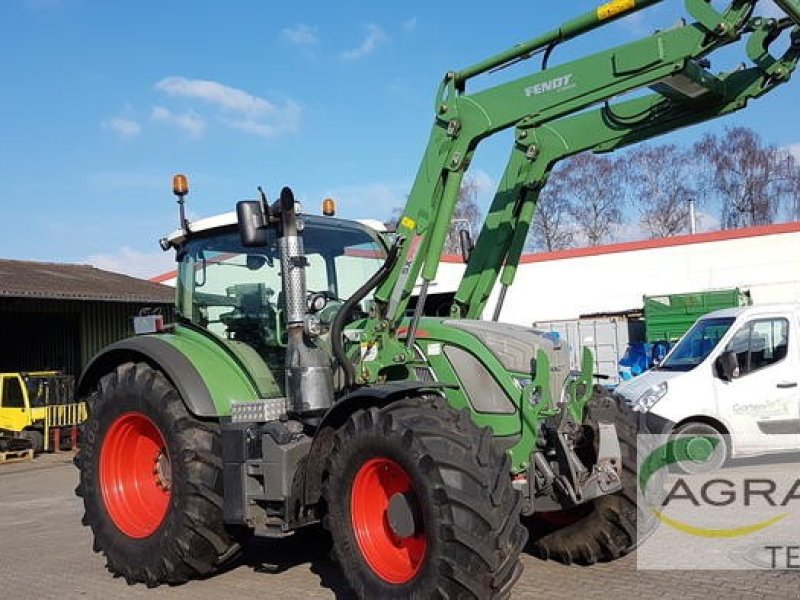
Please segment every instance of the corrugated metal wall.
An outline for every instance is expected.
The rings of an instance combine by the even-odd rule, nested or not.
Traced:
[[[146,305],[114,302],[93,302],[29,299],[0,299],[0,371],[34,370],[50,368],[61,369],[76,376],[93,355],[112,342],[133,335],[132,318]],[[167,321],[172,319],[172,307],[163,306],[161,311],[167,311]]]

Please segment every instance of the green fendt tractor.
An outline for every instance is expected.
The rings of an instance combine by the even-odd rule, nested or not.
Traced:
[[[272,205],[264,198],[237,204],[237,214],[190,224],[181,216],[181,230],[161,243],[177,252],[177,322],[159,331],[113,344],[92,360],[78,383],[90,411],[77,461],[87,524],[112,573],[152,586],[205,576],[236,553],[249,534],[280,537],[321,522],[331,533],[335,554],[350,585],[362,598],[494,598],[507,596],[521,571],[519,556],[529,532],[535,554],[583,564],[617,558],[636,546],[635,431],[619,406],[593,392],[590,354],[585,353],[581,371],[571,371],[566,350],[538,331],[496,322],[507,287],[511,285],[540,191],[557,161],[583,151],[605,152],[736,111],[790,79],[800,54],[800,0],[775,0],[786,16],[778,19],[754,17],[757,1],[735,0],[723,11],[705,0],[685,1],[694,23],[681,22],[636,42],[559,65],[548,65],[556,45],[659,1],[615,0],[542,36],[464,70],[446,74],[436,100],[432,136],[392,243],[359,223],[301,214],[288,187]],[[464,240],[468,263],[448,319],[423,316],[428,284],[434,280],[465,171],[480,140],[513,126],[516,134],[508,165],[475,246]],[[512,81],[470,93],[466,87],[475,77],[541,54],[543,68]],[[711,73],[708,55],[742,39],[750,64],[729,72]],[[492,321],[480,320],[499,278],[500,290]],[[419,277],[422,287],[411,315],[407,308]],[[186,181],[178,177],[175,190],[182,208]],[[545,282],[542,293],[558,293],[558,282]],[[769,52],[781,37],[781,56]]]

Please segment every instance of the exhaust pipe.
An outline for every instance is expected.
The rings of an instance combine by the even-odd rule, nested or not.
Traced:
[[[288,338],[286,352],[286,391],[288,400],[289,412],[305,417],[312,417],[322,413],[332,406],[334,399],[333,374],[331,359],[327,352],[317,346],[313,338],[307,334],[305,324],[308,313],[305,271],[308,262],[303,250],[302,224],[297,216],[294,196],[290,188],[284,187],[278,200],[281,224],[280,250],[287,332]]]

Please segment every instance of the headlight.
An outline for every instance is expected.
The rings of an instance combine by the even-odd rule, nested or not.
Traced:
[[[643,412],[649,411],[656,403],[666,395],[668,388],[668,383],[665,381],[646,390],[633,404],[633,410]]]

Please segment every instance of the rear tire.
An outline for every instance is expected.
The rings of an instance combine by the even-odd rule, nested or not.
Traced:
[[[591,442],[591,447],[584,449],[587,454],[585,458],[594,462],[599,441],[598,421],[613,422],[617,429],[623,464],[622,480],[624,488],[615,494],[602,496],[585,505],[568,510],[534,516],[528,520],[532,543],[531,548],[533,554],[541,558],[554,560],[567,564],[589,565],[618,559],[632,551],[637,546],[637,519],[641,520],[640,527],[653,521],[652,517],[637,510],[636,455],[636,435],[638,430],[636,416],[629,408],[620,404],[605,391],[596,390],[588,404],[585,422],[587,440]]]
[[[208,575],[225,559],[236,553],[237,546],[223,525],[222,468],[219,424],[196,419],[188,412],[176,390],[162,373],[143,363],[125,363],[101,379],[95,392],[88,400],[89,414],[75,461],[80,470],[80,482],[75,494],[83,498],[85,511],[83,521],[94,533],[94,551],[106,554],[108,570],[132,584],[140,582],[150,587],[165,583],[177,584]]]
[[[495,447],[490,429],[478,429],[466,411],[456,412],[441,398],[409,398],[382,408],[359,410],[338,430],[323,482],[323,495],[329,508],[325,521],[333,537],[334,552],[350,585],[361,599],[460,598],[483,600],[508,597],[523,568],[518,557],[528,535],[519,520],[521,497],[511,486],[509,458]],[[402,523],[408,534],[399,534],[391,521],[389,501],[400,495],[409,499],[409,519]]]
[[[43,433],[37,430],[25,430],[20,433],[20,437],[29,441],[34,452],[34,454],[41,454],[44,450],[44,438]]]

